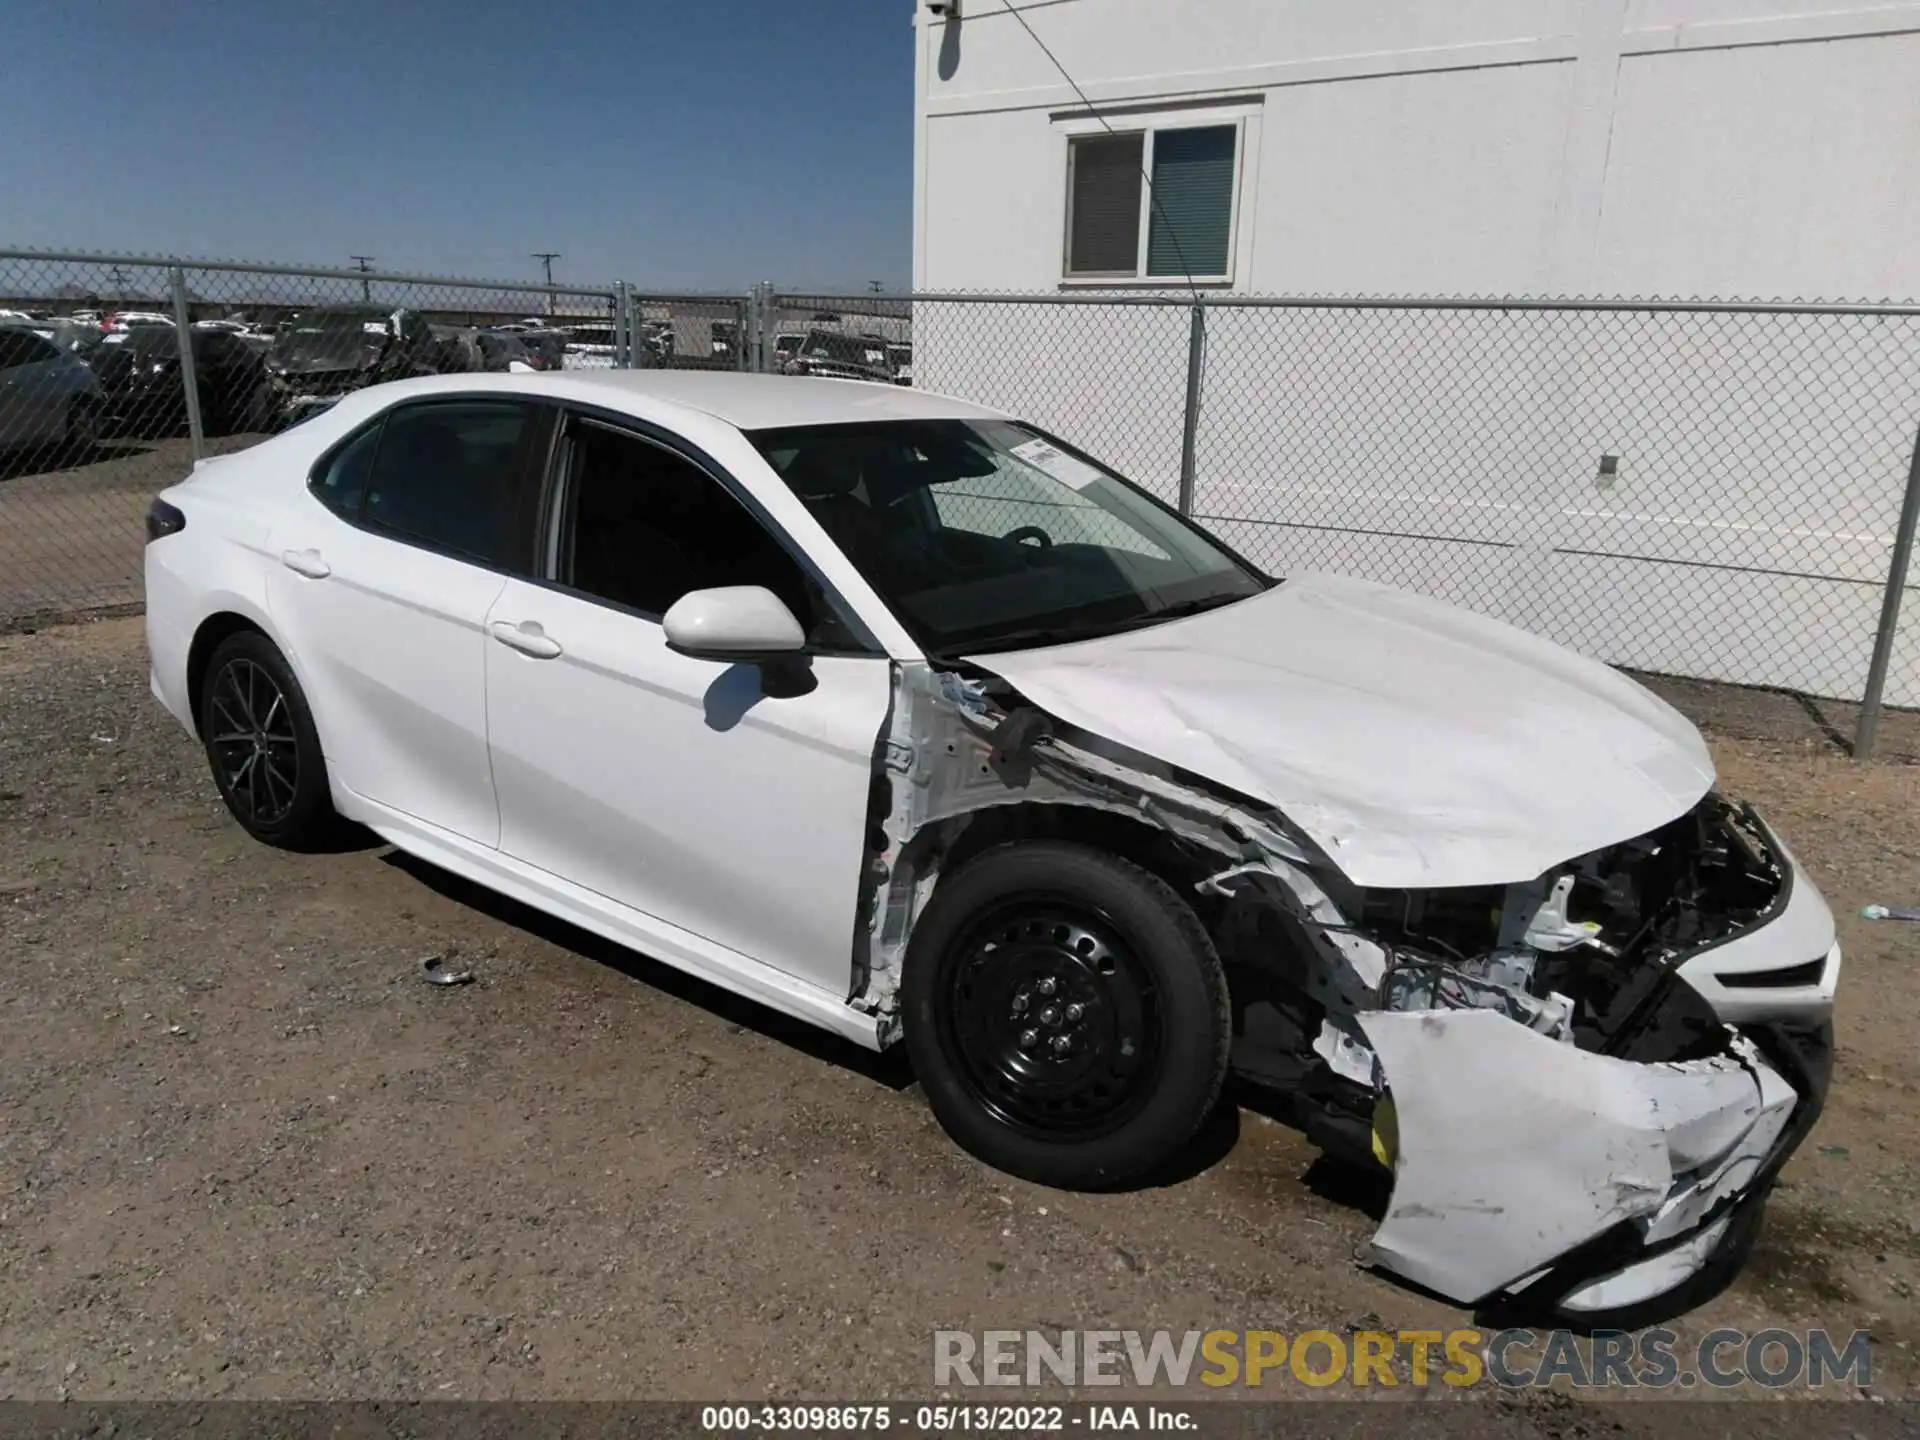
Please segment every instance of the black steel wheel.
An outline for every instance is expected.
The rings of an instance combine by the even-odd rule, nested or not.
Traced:
[[[303,692],[286,661],[268,639],[257,631],[242,631],[221,642],[209,660],[200,689],[201,733],[216,783],[231,813],[254,837],[276,845],[295,846],[312,837],[329,808],[324,759]]]
[[[1130,951],[1106,916],[1089,912],[1061,896],[1020,898],[988,908],[957,942],[947,968],[949,982],[941,1019],[973,1098],[1003,1123],[1043,1139],[1089,1139],[1117,1128],[1140,1103],[1162,1047],[1162,1020],[1153,975]]]
[[[1110,1188],[1130,1183],[1168,1162],[1185,1146],[1216,1102],[1226,1073],[1230,1025],[1224,976],[1214,947],[1195,914],[1164,881],[1125,860],[1085,845],[1037,840],[987,850],[942,881],[914,931],[902,986],[906,1043],[936,1116],[958,1143],[993,1165],[1032,1180],[1074,1188]]]

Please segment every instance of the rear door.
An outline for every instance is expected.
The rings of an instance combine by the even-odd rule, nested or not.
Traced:
[[[282,563],[270,572],[269,597],[275,618],[302,670],[332,776],[344,788],[428,826],[489,847],[499,843],[499,820],[486,741],[486,617],[511,572],[524,566],[530,543],[523,510],[535,455],[543,454],[549,411],[507,396],[435,399],[399,405],[336,446],[315,468],[309,501],[276,525],[268,545]]]

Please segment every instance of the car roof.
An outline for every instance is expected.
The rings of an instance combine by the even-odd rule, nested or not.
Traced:
[[[615,409],[633,409],[631,402],[654,401],[711,416],[744,431],[821,424],[948,418],[1001,419],[1004,413],[950,397],[890,384],[821,378],[706,371],[587,369],[545,374],[486,377],[504,388],[535,394],[545,393]],[[402,383],[421,389],[469,388],[480,376],[447,376],[445,385],[432,378]]]

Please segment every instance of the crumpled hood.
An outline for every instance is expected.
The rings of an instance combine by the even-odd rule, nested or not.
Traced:
[[[1160,626],[1069,645],[968,657],[1057,718],[1277,807],[1359,886],[1417,888],[1514,883],[1534,878],[1557,863],[1647,832],[1691,808],[1714,782],[1713,762],[1697,730],[1677,711],[1622,674],[1513,627],[1410,592],[1337,576],[1306,574],[1255,598]]]

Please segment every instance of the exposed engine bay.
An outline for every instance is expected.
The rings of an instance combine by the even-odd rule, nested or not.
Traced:
[[[909,662],[897,666],[894,707],[874,790],[873,836],[852,1002],[888,1027],[915,919],[944,870],[1000,839],[1097,827],[1103,840],[1177,884],[1211,933],[1230,980],[1235,1070],[1287,1097],[1301,1126],[1324,1150],[1396,1172],[1393,1202],[1371,1249],[1376,1264],[1467,1303],[1538,1286],[1567,1310],[1612,1310],[1644,1301],[1706,1265],[1749,1194],[1757,1201],[1819,1108],[1823,1055],[1803,1063],[1773,1039],[1733,1027],[1675,973],[1687,961],[1771,922],[1793,893],[1793,862],[1754,813],[1713,793],[1658,828],[1512,883],[1421,890],[1359,888],[1280,812],[1050,717],[992,674]]]

